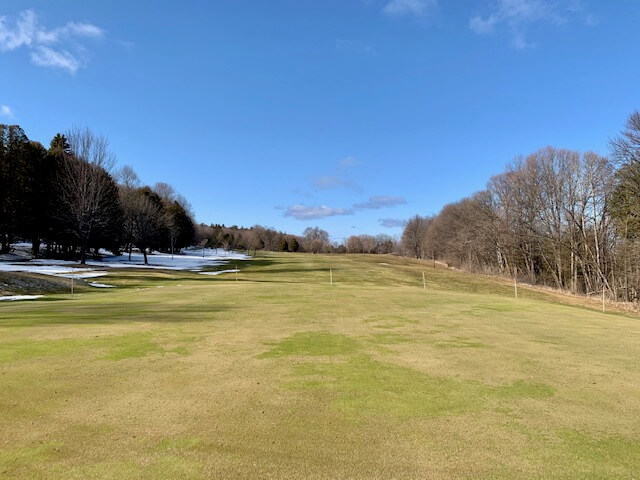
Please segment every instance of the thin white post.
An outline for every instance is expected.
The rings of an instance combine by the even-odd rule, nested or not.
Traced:
[[[235,276],[235,281],[238,282],[238,266],[236,263]]]
[[[602,313],[605,313],[605,288],[603,284],[602,291]]]
[[[74,279],[72,275],[71,280],[71,295],[73,298],[74,292]]]
[[[517,277],[517,271],[516,269],[514,276],[514,287],[515,297],[516,299],[518,298],[518,294]]]
[[[422,274],[423,284],[423,289],[427,290],[426,289],[426,284],[425,273],[423,270]]]
[[[332,275],[332,269],[330,269],[330,284],[331,288],[333,286]]]

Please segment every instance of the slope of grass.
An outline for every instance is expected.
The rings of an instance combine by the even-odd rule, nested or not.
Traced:
[[[508,282],[438,268],[419,262],[394,257],[293,255],[264,255],[242,265],[237,283],[233,274],[212,277],[188,272],[116,271],[108,279],[118,289],[89,291],[71,298],[65,293],[51,295],[48,302],[0,304],[0,478],[118,478],[178,479],[223,478],[634,478],[640,469],[640,320],[619,314],[602,314],[583,306],[561,304],[563,298],[523,287],[517,301]],[[329,287],[329,267],[333,270],[334,287]],[[428,287],[422,287],[422,270]]]

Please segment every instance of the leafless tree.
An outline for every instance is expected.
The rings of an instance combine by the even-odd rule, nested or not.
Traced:
[[[360,236],[354,235],[348,238],[345,246],[347,253],[363,253],[363,249],[362,242]]]
[[[612,155],[615,161],[619,164],[627,164],[640,161],[640,111],[636,111],[629,116],[624,129],[619,136],[611,140]]]
[[[140,186],[140,180],[138,176],[131,166],[124,166],[116,172],[116,176],[119,186],[119,192],[120,202],[123,213],[122,223],[123,227],[123,236],[125,251],[127,251],[129,256],[129,260],[131,260],[135,229],[134,220],[135,211],[138,203],[136,191]]]
[[[422,217],[417,215],[408,220],[403,232],[402,239],[402,244],[409,254],[416,258],[424,258],[425,240],[427,229],[430,222],[430,218]]]
[[[58,182],[61,205],[58,215],[70,233],[77,239],[80,250],[80,260],[83,265],[86,261],[87,251],[91,240],[98,230],[109,227],[115,215],[119,213],[119,205],[117,191],[109,172],[115,164],[115,156],[109,151],[107,138],[95,135],[90,129],[73,128],[66,135],[72,153],[61,161]]]
[[[371,254],[375,251],[377,244],[376,238],[374,236],[368,235],[361,235],[360,237],[363,253]]]
[[[305,250],[315,253],[320,253],[328,251],[330,245],[329,236],[328,232],[317,227],[309,227],[304,230],[305,246]]]
[[[144,265],[148,264],[148,252],[155,244],[159,243],[163,231],[166,227],[166,219],[161,204],[145,191],[142,189],[136,192],[133,199],[131,212],[133,223],[133,242],[143,254],[144,258]]]

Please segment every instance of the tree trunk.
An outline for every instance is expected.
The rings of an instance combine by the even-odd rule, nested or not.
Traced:
[[[80,263],[83,265],[87,264],[86,263],[86,241],[83,240],[81,244],[80,257]]]
[[[37,236],[32,239],[32,251],[34,258],[37,258],[39,254],[40,246],[40,240]]]

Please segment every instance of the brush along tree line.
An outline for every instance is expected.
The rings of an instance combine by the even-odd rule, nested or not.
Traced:
[[[46,244],[44,256],[77,259],[84,263],[91,252],[104,248],[117,254],[126,249],[129,253],[134,246],[144,253],[146,264],[148,251],[152,249],[174,253],[193,243],[195,229],[189,203],[167,184],[159,183],[153,188],[141,185],[136,173],[128,166],[114,172],[115,158],[108,148],[108,141],[87,129],[73,129],[63,135],[57,133],[46,150],[42,144],[29,140],[20,126],[0,125],[0,253],[7,253],[15,241],[22,240],[32,243],[33,254],[37,256],[42,253],[41,245]]]
[[[640,112],[635,112],[629,118],[623,131],[611,143],[611,156],[546,147],[527,156],[517,158],[501,173],[490,179],[485,190],[444,207],[438,215],[431,217],[415,216],[408,221],[402,236],[402,243],[406,251],[416,258],[439,259],[457,267],[474,271],[514,276],[533,284],[544,284],[575,293],[601,293],[604,289],[611,299],[638,302],[640,293]]]

